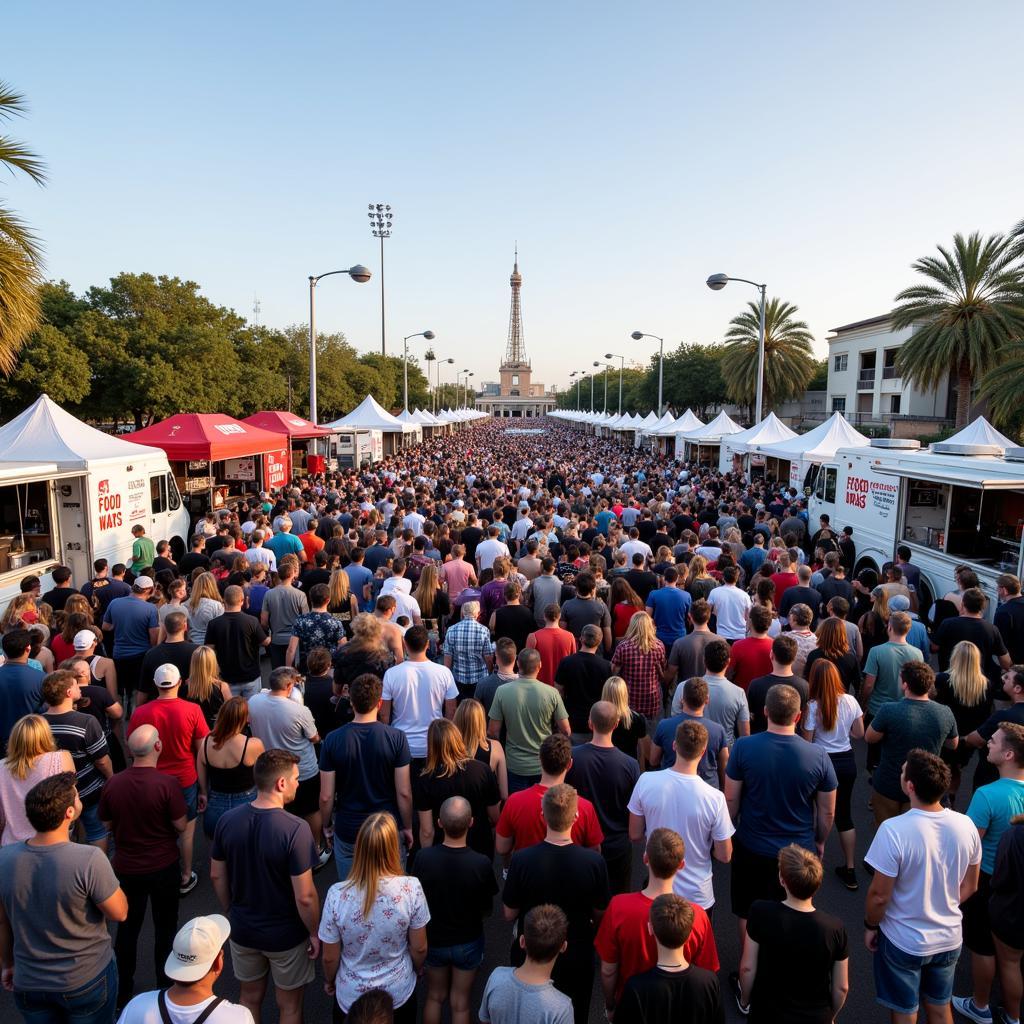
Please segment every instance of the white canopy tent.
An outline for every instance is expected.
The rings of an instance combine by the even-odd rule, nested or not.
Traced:
[[[323,426],[334,434],[354,434],[361,433],[378,434],[382,437],[384,454],[389,454],[415,441],[421,432],[419,424],[403,421],[388,412],[376,402],[372,395],[368,395],[359,406],[346,415]]]
[[[1014,447],[1015,443],[1000,433],[983,417],[979,417],[954,435],[941,442],[933,443],[930,447],[936,451],[957,454],[971,454],[965,448],[972,448],[974,454],[983,454],[977,446],[984,446],[987,450],[984,454],[1003,455],[1007,447]]]
[[[766,473],[771,469],[770,459],[777,460],[774,472],[768,472],[783,483],[787,478],[791,487],[803,489],[809,469],[832,459],[839,448],[867,446],[870,439],[856,430],[841,413],[836,412],[826,421],[805,434],[795,436],[787,440],[757,445],[756,450],[770,461]]]
[[[768,413],[760,422],[745,430],[724,437],[720,446],[719,467],[721,472],[741,472],[750,473],[752,468],[764,468],[764,457],[756,454],[758,445],[775,443],[797,437],[796,433],[780,421],[773,411]]]
[[[681,438],[685,444],[687,457],[703,463],[717,464],[718,459],[718,450],[724,437],[741,432],[743,428],[729,417],[723,409],[712,421],[700,427],[677,436],[677,447]]]

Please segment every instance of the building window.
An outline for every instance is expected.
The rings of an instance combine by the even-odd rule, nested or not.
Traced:
[[[514,386],[518,386],[520,382],[519,374],[512,374],[511,383]]]
[[[834,355],[834,372],[843,372],[847,370],[848,364],[848,353],[842,353]]]
[[[901,410],[901,400],[902,396],[899,394],[890,395],[890,414],[900,414]]]
[[[836,412],[845,413],[846,409],[846,396],[833,396],[831,402],[831,410],[834,414]]]

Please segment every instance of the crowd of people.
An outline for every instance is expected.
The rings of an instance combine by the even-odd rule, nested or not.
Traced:
[[[0,968],[26,1024],[244,1024],[258,1020],[270,988],[282,1024],[303,1022],[305,990],[319,978],[340,1022],[398,1021],[587,1024],[595,992],[615,1024],[724,1022],[726,1001],[753,1022],[832,1022],[854,986],[869,986],[894,1022],[950,1021],[952,1008],[969,1020],[1019,1022],[1024,921],[1024,600],[1012,574],[987,595],[967,565],[958,570],[958,588],[925,608],[911,550],[901,545],[881,571],[859,567],[853,531],[809,520],[804,496],[791,488],[599,439],[549,419],[540,434],[510,434],[491,421],[357,468],[306,478],[206,514],[180,557],[135,527],[131,558],[80,581],[59,567],[46,594],[32,575],[3,614],[0,677]],[[873,978],[850,976],[848,930],[826,906],[830,890],[865,891],[863,941],[872,954]],[[851,801],[864,745],[875,830],[860,864]],[[474,998],[488,924],[497,914],[513,925],[510,947]],[[148,907],[157,990],[139,991],[134,977]],[[714,937],[732,911],[740,958],[722,965]],[[182,924],[182,905],[206,874],[213,889],[201,914]],[[954,995],[954,975],[964,946],[970,954],[972,992]],[[223,971],[241,986],[237,1005],[214,993]],[[714,862],[728,865],[728,911],[714,885]],[[821,860],[834,832],[840,861],[826,880]],[[315,877],[332,864],[338,879],[321,899]]]

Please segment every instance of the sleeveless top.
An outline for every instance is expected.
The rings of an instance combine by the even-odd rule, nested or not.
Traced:
[[[490,767],[490,757],[491,751],[479,745],[474,756],[475,759]]]
[[[37,783],[60,772],[62,760],[61,751],[43,753],[38,758],[24,780],[15,779],[4,763],[0,765],[0,807],[3,813],[4,825],[0,846],[5,846],[31,838],[37,832],[29,822],[25,813],[25,796]]]
[[[183,687],[185,692],[180,693],[181,698],[200,707],[207,726],[212,730],[216,720],[218,712],[226,701],[219,686],[214,686],[208,698],[202,701],[188,695],[187,687]]]
[[[219,768],[209,763],[208,752],[209,735],[204,740],[204,757],[207,767],[210,790],[228,794],[244,793],[254,788],[254,765],[244,765],[245,756],[250,736],[246,736],[238,764],[230,768]]]

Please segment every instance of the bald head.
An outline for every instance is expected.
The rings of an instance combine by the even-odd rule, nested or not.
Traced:
[[[619,721],[619,712],[611,702],[602,700],[595,703],[592,707],[590,713],[590,724],[594,734],[607,735],[613,733]]]
[[[459,796],[453,796],[444,801],[440,809],[439,822],[446,836],[452,839],[459,839],[466,835],[472,822],[472,812],[470,803],[464,798]]]
[[[151,758],[155,759],[158,755],[156,747],[160,739],[158,731],[153,725],[144,724],[135,729],[128,738],[128,746],[130,754],[135,761]]]

